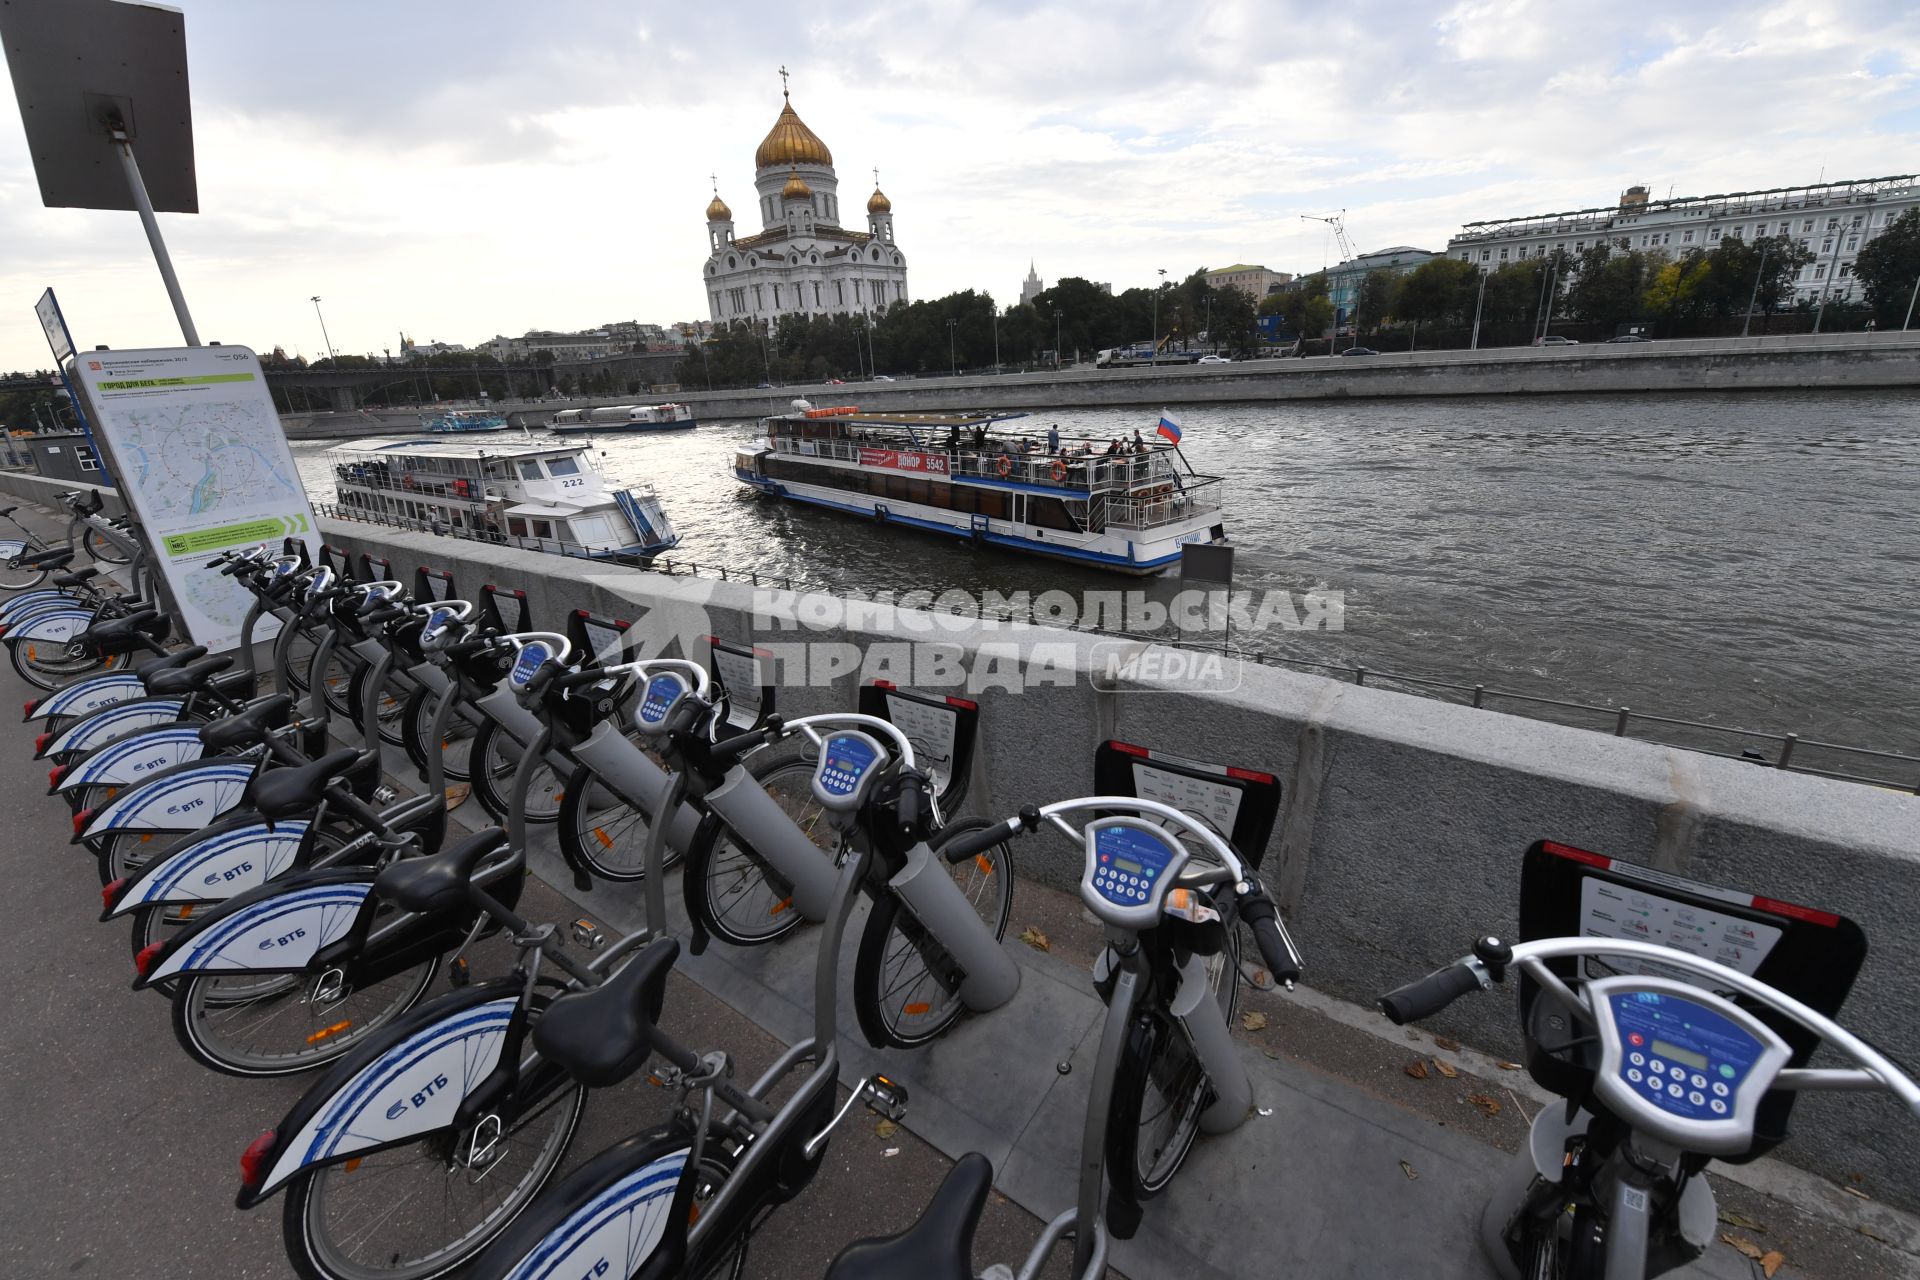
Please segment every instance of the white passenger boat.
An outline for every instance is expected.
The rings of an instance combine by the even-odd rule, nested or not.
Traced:
[[[435,434],[467,434],[506,431],[511,426],[503,415],[483,410],[450,410],[441,412],[421,414],[422,430]]]
[[[679,542],[652,488],[611,489],[594,464],[588,444],[545,444],[415,438],[365,441],[328,450],[339,502],[349,517],[358,513],[392,522],[415,522],[459,536],[492,540],[562,554],[631,559],[657,555]]]
[[[609,434],[694,428],[698,424],[689,405],[673,403],[654,405],[629,405],[563,410],[556,414],[549,428],[560,434],[581,433]]]
[[[1107,441],[1062,440],[1056,455],[1042,434],[1008,431],[997,425],[1019,415],[965,414],[875,414],[846,408],[804,409],[765,420],[765,436],[737,451],[735,478],[763,493],[904,526],[966,538],[979,545],[1027,551],[1142,576],[1178,564],[1182,544],[1224,542],[1220,479],[1193,473],[1170,447],[1110,456]]]

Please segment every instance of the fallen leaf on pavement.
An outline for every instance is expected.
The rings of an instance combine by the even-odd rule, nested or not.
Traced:
[[[1718,1215],[1720,1222],[1734,1226],[1761,1232],[1768,1230],[1765,1225],[1736,1212],[1726,1211]]]
[[[1785,1262],[1785,1254],[1777,1249],[1765,1254],[1759,1261],[1761,1268],[1767,1280],[1772,1280],[1776,1273]]]
[[[1424,1060],[1416,1060],[1407,1064],[1404,1069],[1407,1075],[1416,1079],[1425,1079],[1429,1076]]]
[[[1033,948],[1042,951],[1050,951],[1050,942],[1046,935],[1038,929],[1032,926],[1027,926],[1020,935],[1020,940]]]
[[[1855,1187],[1849,1186],[1841,1186],[1841,1190],[1848,1194],[1864,1200],[1870,1200],[1873,1198],[1869,1194]]]
[[[1403,1159],[1399,1161],[1400,1167],[1405,1175],[1409,1180],[1417,1180],[1419,1175],[1414,1169],[1408,1161]]]
[[[1763,1258],[1766,1252],[1757,1244],[1744,1238],[1727,1233],[1721,1233],[1720,1238],[1727,1244],[1745,1256],[1757,1261]]]
[[[1521,1070],[1521,1064],[1510,1062],[1498,1062],[1499,1069],[1510,1071]]]
[[[1451,1052],[1459,1050],[1460,1046],[1457,1042],[1445,1037],[1440,1037],[1436,1036],[1434,1039],[1434,1044],[1443,1050]]]
[[[1449,1064],[1435,1057],[1432,1061],[1433,1065],[1445,1078],[1452,1079],[1458,1076],[1458,1070]]]
[[[1243,1014],[1241,1019],[1244,1028],[1249,1031],[1256,1031],[1264,1029],[1267,1025],[1267,1018],[1265,1014],[1259,1012],[1251,1011]]]
[[[1464,1100],[1481,1111],[1483,1115],[1491,1118],[1497,1116],[1502,1108],[1502,1104],[1494,1098],[1480,1094],[1468,1094]]]
[[[877,1136],[883,1139],[891,1138],[898,1130],[898,1125],[892,1121],[882,1118],[876,1125],[874,1131]]]
[[[468,799],[471,793],[471,786],[467,784],[456,784],[445,789],[445,803],[448,810],[456,809]]]

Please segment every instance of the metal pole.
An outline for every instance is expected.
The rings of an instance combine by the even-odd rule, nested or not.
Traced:
[[[1903,332],[1907,330],[1913,317],[1916,301],[1920,301],[1920,277],[1917,277],[1913,293],[1910,297],[1910,303],[1902,328]]]
[[[1833,281],[1836,277],[1837,263],[1846,228],[1839,227],[1834,230],[1833,245],[1816,314],[1816,321],[1812,332],[1816,335],[1820,333],[1824,315],[1824,307]]]
[[[315,306],[317,316],[323,332],[323,340],[328,350],[329,358],[337,366],[337,354],[331,345],[330,339],[324,322],[324,318],[319,305],[321,300],[320,295],[315,295],[310,298]]]
[[[1482,308],[1488,273],[1483,270],[1481,274],[1481,279],[1477,299],[1470,346],[1470,350],[1477,350],[1481,321]]]
[[[1751,316],[1757,301],[1757,291],[1763,275],[1767,256],[1767,244],[1763,241],[1761,245],[1761,253],[1747,312],[1743,322],[1742,338],[1749,335]]]
[[[1055,311],[1056,329],[1055,365],[1056,370],[1060,367],[1061,359],[1061,325],[1062,313]]]
[[[124,131],[115,130],[111,136],[121,157],[123,169],[151,248],[187,345],[196,347],[202,345],[189,312],[132,149],[128,135]]]
[[[993,319],[994,362],[996,375],[1000,370],[1000,355],[997,332],[998,313],[996,308]]]
[[[957,359],[955,343],[956,320],[948,319],[947,324],[950,340],[950,376],[957,376]]]

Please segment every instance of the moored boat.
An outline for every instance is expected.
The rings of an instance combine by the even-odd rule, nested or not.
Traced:
[[[448,410],[443,412],[422,414],[420,418],[422,429],[433,434],[466,434],[505,431],[511,426],[503,415],[484,410]]]
[[[690,407],[683,404],[605,406],[592,409],[569,409],[558,412],[549,426],[552,431],[562,434],[584,433],[609,434],[694,428],[697,423]]]

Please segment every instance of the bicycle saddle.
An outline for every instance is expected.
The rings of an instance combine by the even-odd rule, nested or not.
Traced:
[[[276,693],[257,699],[237,714],[203,725],[199,731],[199,738],[209,752],[231,752],[263,741],[269,732],[284,725],[292,705],[291,695]]]
[[[652,1051],[651,1036],[662,1006],[666,979],[679,953],[679,942],[666,936],[651,942],[599,987],[563,996],[553,1002],[533,1028],[535,1048],[589,1087],[608,1087],[630,1076],[644,1064]]]
[[[173,667],[146,677],[144,681],[149,692],[156,695],[185,694],[204,689],[215,676],[231,667],[235,661],[230,654],[202,658],[182,666]]]
[[[74,553],[71,548],[55,548],[23,555],[19,558],[18,563],[39,568],[49,569],[62,567],[72,560]]]
[[[432,856],[400,859],[381,870],[374,884],[374,893],[410,912],[423,913],[460,907],[466,903],[471,878],[482,861],[506,844],[505,833],[498,827],[488,827]]]
[[[319,804],[329,783],[368,765],[374,756],[349,747],[339,749],[307,764],[266,770],[255,775],[249,782],[244,801],[270,820],[295,817],[309,812]]]
[[[141,666],[136,673],[144,682],[165,671],[178,669],[207,656],[206,646],[191,645],[169,654],[158,656]]]
[[[894,1236],[857,1241],[842,1251],[828,1270],[825,1280],[891,1280],[908,1275],[917,1280],[973,1280],[971,1257],[973,1239],[993,1179],[990,1162],[980,1153],[969,1153],[957,1161],[913,1226]]]
[[[89,565],[55,577],[51,580],[51,584],[56,587],[65,588],[77,586],[90,580],[98,575],[100,571],[97,566]]]

